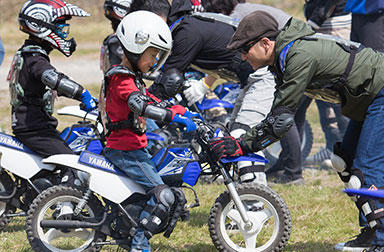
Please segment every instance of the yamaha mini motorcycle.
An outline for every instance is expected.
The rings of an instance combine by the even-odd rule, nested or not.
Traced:
[[[26,227],[28,240],[35,251],[99,251],[103,245],[118,245],[124,248],[129,248],[130,241],[138,225],[138,217],[141,212],[132,207],[134,202],[139,202],[146,197],[141,186],[130,179],[103,156],[86,151],[78,155],[54,155],[41,161],[47,165],[63,165],[86,173],[85,186],[78,188],[62,186],[53,186],[44,191],[35,198],[28,212]],[[196,132],[180,139],[188,139],[174,142],[158,151],[152,158],[164,182],[172,188],[188,188],[192,190],[201,175],[224,176],[226,190],[218,196],[210,211],[208,222],[210,235],[215,246],[220,251],[281,251],[287,244],[291,229],[291,220],[289,211],[284,201],[278,194],[268,187],[256,184],[238,184],[230,170],[236,170],[236,162],[244,160],[266,162],[263,158],[255,154],[230,158],[224,158],[217,162],[211,158],[208,142],[213,137],[221,136],[222,132],[211,125],[196,119],[198,128]],[[180,211],[172,213],[179,219],[186,219],[188,208],[200,206],[195,192],[195,200]],[[164,235],[168,238],[176,224],[172,214]]]
[[[25,216],[33,199],[44,190],[51,186],[60,184],[63,170],[58,169],[55,165],[47,164],[43,163],[41,157],[22,144],[18,139],[11,135],[0,132],[0,151],[1,155],[0,166],[0,232],[4,229],[13,217]],[[64,130],[61,135],[75,153],[79,153],[83,150],[87,149],[93,152],[100,153],[103,146],[98,132],[102,129],[88,120],[96,121],[95,116],[97,112],[87,113],[87,121],[85,118],[81,121]],[[75,105],[77,113],[69,113],[68,115],[81,117],[86,114],[81,112],[80,107]],[[66,110],[60,112],[59,109],[58,114],[66,114]],[[22,211],[15,211],[18,209]]]

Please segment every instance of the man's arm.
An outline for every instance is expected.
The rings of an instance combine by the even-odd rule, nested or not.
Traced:
[[[277,141],[289,130],[293,123],[293,118],[296,110],[301,98],[304,94],[305,90],[313,77],[317,68],[317,63],[314,56],[313,56],[308,53],[299,53],[292,51],[287,56],[286,67],[281,84],[276,86],[275,96],[271,111],[265,119],[246,133],[242,137],[246,144],[246,148],[250,151],[254,152],[265,148],[271,144]]]
[[[163,69],[165,71],[172,68],[176,68],[181,72],[185,72],[185,71],[195,59],[201,50],[203,46],[203,41],[197,31],[192,30],[189,26],[178,27],[173,33],[173,43],[172,52],[165,63]]]

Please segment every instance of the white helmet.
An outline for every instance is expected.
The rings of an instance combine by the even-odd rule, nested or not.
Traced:
[[[160,68],[168,57],[172,47],[172,36],[169,28],[164,20],[160,18],[160,16],[148,11],[135,11],[125,16],[120,23],[117,29],[116,34],[122,46],[126,56],[132,65],[135,71],[137,71],[137,65],[138,61],[145,50],[150,47],[156,48],[160,50],[157,63],[151,70],[153,72]]]

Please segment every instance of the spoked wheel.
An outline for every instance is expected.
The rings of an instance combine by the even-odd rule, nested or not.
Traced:
[[[289,211],[285,203],[281,197],[271,189],[265,186],[253,184],[245,184],[237,187],[237,191],[247,211],[248,216],[252,224],[250,228],[246,227],[235,205],[228,192],[222,193],[217,199],[210,212],[209,223],[209,231],[213,242],[216,248],[220,251],[257,251],[274,252],[281,251],[286,245],[290,236],[291,226],[291,220]]]
[[[2,231],[7,225],[11,220],[11,217],[4,216],[7,214],[14,213],[16,209],[5,202],[0,201],[0,231]],[[14,185],[13,181],[7,173],[3,171],[3,172],[0,173],[0,192],[5,193],[11,193],[13,189]]]
[[[46,220],[78,220],[83,221],[87,219],[101,216],[103,210],[99,200],[93,196],[88,200],[88,202],[78,216],[73,215],[73,210],[82,198],[83,194],[80,190],[74,188],[62,186],[54,186],[42,192],[33,202],[27,215],[26,226],[27,236],[31,246],[35,251],[44,252],[52,251],[63,252],[98,251],[102,248],[99,246],[94,246],[93,242],[100,242],[105,241],[105,235],[95,229],[87,228],[66,229],[44,228],[40,226],[41,221]]]

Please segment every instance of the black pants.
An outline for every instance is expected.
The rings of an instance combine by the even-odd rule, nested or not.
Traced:
[[[384,13],[377,13],[379,14],[365,15],[352,14],[351,39],[352,40],[360,43],[367,47],[369,47],[379,51],[384,52]]]
[[[291,177],[295,179],[302,177],[302,170],[301,145],[300,136],[295,123],[291,128],[280,141],[281,147],[282,145],[282,150],[276,163],[272,168],[271,166],[271,172],[274,171],[284,170],[284,174]]]
[[[14,132],[15,136],[26,146],[39,155],[45,158],[55,154],[75,154],[62,139],[59,134],[59,132],[55,129],[46,129],[28,132]]]
[[[34,152],[44,158],[48,157],[55,154],[75,154],[62,139],[59,134],[58,130],[51,128],[46,129],[28,132],[14,132],[15,136],[26,146]],[[63,184],[73,185],[76,178],[77,178],[76,174],[72,170],[67,167],[57,167],[57,169],[61,170],[61,177],[66,179],[61,180]]]

